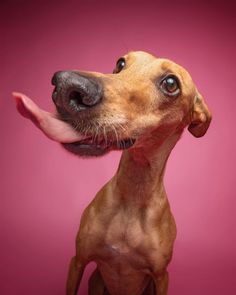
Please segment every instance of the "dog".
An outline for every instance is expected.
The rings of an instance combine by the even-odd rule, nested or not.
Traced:
[[[16,100],[18,111],[24,116],[28,118],[51,139],[61,143],[69,151],[81,157],[101,156],[113,150],[123,150],[117,173],[97,194],[82,216],[79,230],[76,240],[76,254],[70,262],[66,291],[66,295],[76,295],[86,264],[94,260],[98,266],[89,279],[89,295],[155,295],[166,295],[168,291],[168,275],[167,268],[172,256],[174,241],[176,237],[176,227],[164,187],[163,180],[167,159],[186,126],[195,137],[201,137],[206,133],[211,121],[211,115],[207,106],[188,73],[184,68],[167,59],[158,58],[148,53],[138,51],[129,53],[118,59],[115,69],[111,75],[94,72],[68,71],[55,72],[51,82],[55,87],[52,97],[56,107],[56,114],[51,114],[40,109],[31,99],[20,93],[12,93]]]

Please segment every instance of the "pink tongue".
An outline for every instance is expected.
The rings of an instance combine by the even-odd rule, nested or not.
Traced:
[[[23,94],[15,92],[12,94],[16,101],[17,109],[21,115],[29,119],[49,138],[55,141],[63,143],[70,143],[74,142],[79,141],[86,137],[74,130],[72,126],[56,118],[56,116],[39,108],[32,100]]]

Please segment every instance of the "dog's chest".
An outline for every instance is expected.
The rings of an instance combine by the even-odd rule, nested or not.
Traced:
[[[157,268],[163,269],[167,262],[165,256],[171,249],[167,250],[166,245],[167,238],[166,231],[161,226],[157,226],[152,217],[155,212],[152,215],[149,208],[145,212],[141,210],[121,208],[118,210],[109,211],[109,209],[103,207],[103,215],[99,212],[90,219],[85,228],[84,234],[80,241],[83,245],[82,249],[86,250],[89,260],[95,261],[106,285],[109,289],[115,291],[111,294],[140,294],[147,283],[148,275],[152,275]]]
[[[96,245],[96,247],[94,259],[98,266],[99,270],[108,289],[114,293],[110,294],[122,294],[126,295],[131,294],[141,294],[147,283],[147,275],[150,275],[152,271],[152,267],[150,263],[150,235],[146,232],[145,227],[140,219],[136,215],[131,213],[128,215],[121,212],[112,217],[104,229],[102,237],[100,237],[100,243]]]
[[[100,244],[97,249],[98,259],[117,264],[121,267],[132,266],[136,269],[142,269],[147,267],[148,263],[146,254],[148,251],[149,246],[151,241],[149,239],[147,230],[145,230],[145,227],[141,220],[135,214],[125,215],[121,213],[118,213],[110,220],[103,232],[102,242]]]

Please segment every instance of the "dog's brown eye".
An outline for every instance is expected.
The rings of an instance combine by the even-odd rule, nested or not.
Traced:
[[[172,76],[168,76],[163,80],[161,84],[161,88],[165,94],[169,95],[170,96],[174,96],[178,94],[180,90],[179,85],[179,83],[176,77]]]
[[[125,59],[124,58],[120,58],[117,62],[116,67],[113,72],[114,73],[119,73],[125,66]]]

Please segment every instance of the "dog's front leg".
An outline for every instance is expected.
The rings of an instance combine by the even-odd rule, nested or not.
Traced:
[[[86,265],[82,263],[81,262],[77,257],[78,256],[76,256],[71,259],[69,270],[67,281],[66,290],[66,295],[76,295],[83,275],[84,270]]]
[[[166,271],[162,273],[157,275],[154,279],[156,287],[156,295],[167,295],[168,289],[168,277],[169,279],[168,272]]]

